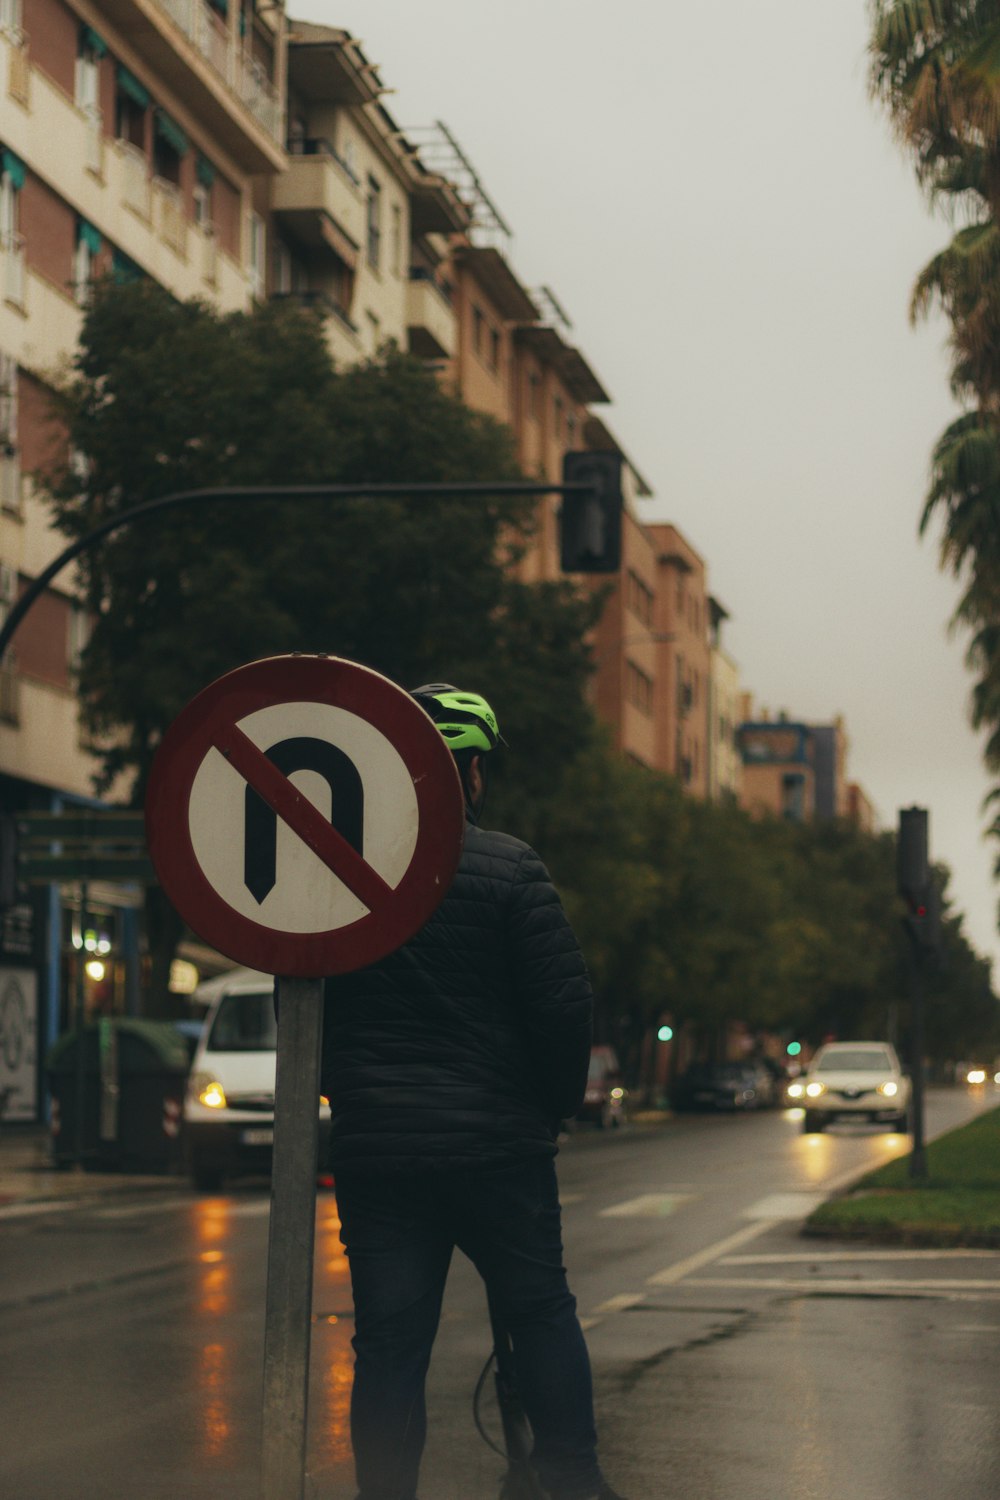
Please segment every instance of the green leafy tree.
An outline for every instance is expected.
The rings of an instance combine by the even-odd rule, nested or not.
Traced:
[[[516,769],[526,809],[544,800],[591,729],[584,691],[590,661],[584,639],[595,605],[568,583],[524,585],[511,565],[529,537],[535,505],[529,498],[365,497],[354,500],[230,500],[181,506],[121,529],[82,557],[79,576],[94,626],[81,663],[80,691],[83,722],[100,749],[100,789],[127,782],[132,803],[140,806],[152,758],[168,724],[201,687],[241,663],[287,651],[326,651],[364,662],[406,686],[437,679],[473,682],[497,702],[507,738],[522,749]],[[389,349],[380,360],[338,374],[330,362],[317,319],[285,304],[225,317],[198,303],[179,303],[152,283],[101,287],[86,317],[74,371],[58,402],[74,457],[48,479],[55,525],[72,539],[144,499],[211,486],[507,480],[520,477],[507,428],[468,409],[417,362]],[[178,919],[156,890],[149,903],[153,1003],[166,993],[165,971],[181,932]]]

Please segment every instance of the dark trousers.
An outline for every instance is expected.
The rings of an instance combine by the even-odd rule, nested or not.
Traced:
[[[535,1438],[532,1460],[544,1486],[556,1500],[582,1500],[597,1493],[601,1480],[597,1459],[589,1358],[563,1265],[558,1194],[553,1158],[536,1156],[496,1170],[377,1174],[345,1173],[335,1183],[342,1237],[350,1263],[356,1322],[351,1428],[360,1500],[415,1500],[418,1472],[426,1434],[424,1387],[453,1248],[459,1247],[476,1266],[510,1334],[517,1386]]]

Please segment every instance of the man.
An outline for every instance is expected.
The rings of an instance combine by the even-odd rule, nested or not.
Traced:
[[[433,683],[412,694],[436,722],[454,755],[465,787],[467,822],[464,850],[453,885],[435,914],[407,945],[370,968],[326,981],[322,1089],[332,1102],[331,1164],[354,1294],[356,1329],[351,1424],[360,1500],[414,1500],[426,1429],[424,1385],[451,1257],[456,1245],[474,1262],[510,1335],[518,1389],[536,1440],[531,1461],[552,1500],[619,1500],[604,1482],[597,1462],[589,1359],[562,1263],[560,1213],[554,1165],[559,1124],[582,1103],[591,1045],[592,993],[582,955],[545,868],[527,844],[476,825],[485,799],[488,756],[500,739],[496,717],[482,696]]]

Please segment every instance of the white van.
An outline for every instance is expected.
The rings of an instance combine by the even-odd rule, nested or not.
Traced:
[[[273,999],[274,977],[241,967],[200,986],[193,998],[209,1006],[193,1059],[184,1106],[185,1160],[195,1187],[203,1191],[219,1191],[225,1176],[270,1173],[273,1147],[277,1033]],[[325,1100],[320,1103],[319,1165],[325,1161],[329,1130],[329,1112]]]

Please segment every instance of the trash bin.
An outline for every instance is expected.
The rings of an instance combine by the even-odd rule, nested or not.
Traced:
[[[80,1160],[89,1170],[120,1170],[142,1172],[163,1172],[180,1169],[180,1125],[189,1061],[184,1041],[171,1023],[116,1016],[88,1024],[81,1032],[66,1033],[51,1047],[46,1062],[47,1079],[53,1096],[53,1160],[59,1166]],[[83,1114],[77,1108],[82,1076]]]
[[[46,1080],[52,1096],[52,1156],[55,1166],[67,1166],[77,1161],[94,1170],[113,1164],[104,1158],[100,1163],[97,1157],[107,1158],[109,1143],[100,1143],[100,1099],[99,1040],[98,1027],[86,1026],[82,1033],[75,1031],[63,1034],[50,1048],[46,1057]],[[78,1105],[82,1088],[82,1111]]]
[[[118,1126],[121,1165],[124,1170],[152,1172],[181,1171],[181,1146],[180,1133],[184,1096],[190,1064],[188,1049],[173,1023],[124,1018],[116,1021],[119,1083]]]

